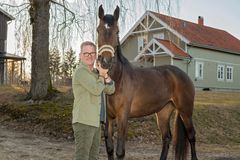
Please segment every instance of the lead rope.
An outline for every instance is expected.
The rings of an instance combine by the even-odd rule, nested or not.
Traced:
[[[107,100],[107,96],[105,93],[106,107],[105,114],[106,112],[105,116],[106,115],[105,121],[106,119],[104,130],[104,136],[105,144],[106,150],[108,147],[108,123],[109,125],[108,118],[108,105]]]

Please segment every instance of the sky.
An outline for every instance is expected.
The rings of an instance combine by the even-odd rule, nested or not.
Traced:
[[[174,17],[175,17],[185,20],[197,23],[198,19],[198,16],[202,16],[204,19],[204,25],[224,30],[228,32],[237,38],[240,39],[240,0],[179,0],[179,8],[174,15]],[[15,49],[14,48],[15,41],[14,43],[14,35],[13,31],[14,25],[10,23],[9,27],[8,36],[8,46],[7,51],[10,53],[14,53]],[[80,47],[76,47],[72,47],[77,49]],[[137,19],[137,20],[141,17],[135,19]]]
[[[179,14],[178,18],[197,23],[198,20],[198,16],[202,16],[204,19],[204,24],[207,26],[224,30],[231,34],[237,38],[240,39],[240,0],[180,0]]]

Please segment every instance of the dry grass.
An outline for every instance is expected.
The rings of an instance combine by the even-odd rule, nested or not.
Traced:
[[[4,86],[0,85],[0,104],[7,103],[11,103],[12,101],[17,99],[18,101],[17,96],[18,96],[26,93],[23,88],[16,86]]]
[[[212,91],[197,91],[196,93],[195,102],[195,106],[219,106],[219,107],[223,106],[227,107],[240,106],[240,90],[239,92],[221,91],[214,92]]]

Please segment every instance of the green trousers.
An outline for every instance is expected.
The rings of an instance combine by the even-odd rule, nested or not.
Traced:
[[[75,142],[75,160],[97,160],[99,155],[99,151],[101,132],[100,134],[101,130],[100,127],[96,127],[83,124],[79,123],[75,123],[74,122],[73,127]]]

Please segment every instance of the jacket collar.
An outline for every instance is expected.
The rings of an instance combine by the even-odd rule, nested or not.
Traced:
[[[92,71],[91,71],[88,66],[89,65],[87,65],[81,61],[80,60],[80,65],[79,66],[84,68],[91,72],[98,73],[97,69],[95,68],[94,67]]]

